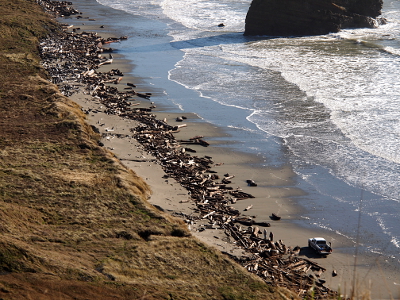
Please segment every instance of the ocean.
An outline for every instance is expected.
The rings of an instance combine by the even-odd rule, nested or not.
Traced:
[[[384,0],[383,15],[388,23],[375,29],[355,29],[319,36],[295,37],[247,37],[243,36],[246,13],[252,0],[151,0],[96,0],[101,4],[129,13],[133,18],[121,19],[119,25],[130,38],[117,49],[135,64],[134,73],[143,78],[143,84],[156,88],[155,101],[172,111],[194,112],[203,120],[222,127],[230,134],[229,140],[236,141],[228,147],[258,155],[266,166],[279,166],[290,164],[297,175],[296,186],[306,192],[294,200],[305,211],[296,222],[303,226],[331,231],[359,244],[359,251],[375,253],[394,263],[400,264],[400,21],[400,1]]]

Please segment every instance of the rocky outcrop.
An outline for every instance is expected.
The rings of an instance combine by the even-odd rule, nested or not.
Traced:
[[[338,31],[345,28],[372,28],[377,26],[378,22],[376,19],[381,13],[383,0],[253,0],[246,17],[245,35],[293,36],[314,35],[325,34]]]

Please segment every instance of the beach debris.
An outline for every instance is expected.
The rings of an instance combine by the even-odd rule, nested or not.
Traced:
[[[250,186],[257,186],[257,183],[253,180],[246,180],[246,181],[249,187]]]
[[[281,220],[281,217],[274,213],[272,213],[270,217],[272,220]]]
[[[254,205],[250,205],[248,206],[243,210],[246,211],[250,210],[253,206]]]
[[[66,1],[61,1],[41,0],[36,0],[37,3],[43,7],[49,12],[53,13],[57,16],[69,16],[79,14],[81,13],[72,7],[72,2]]]
[[[208,147],[210,144],[203,139],[202,140],[203,136],[198,136],[191,138],[188,140],[178,140],[179,143],[183,144],[187,144],[200,145],[206,147]],[[188,126],[185,124],[181,125],[179,125],[179,128]]]
[[[136,93],[136,95],[142,98],[149,99],[150,99],[150,95],[146,93]]]
[[[258,225],[264,227],[271,227],[271,224],[267,222],[262,221],[260,222],[254,222],[255,225]]]
[[[99,67],[106,64],[112,64],[113,60],[114,59],[108,59],[102,62],[98,65]]]
[[[283,286],[296,291],[301,295],[305,294],[314,287],[314,298],[320,299],[333,294],[328,288],[324,287],[322,282],[313,278],[326,269],[313,262],[305,258],[298,257],[297,246],[292,250],[280,240],[274,243],[271,239],[267,239],[267,233],[264,229],[264,238],[259,238],[260,229],[254,226],[249,229],[244,230],[239,226],[229,223],[223,224],[226,234],[239,246],[246,249],[246,256],[238,257],[227,254],[249,271],[257,275],[272,285],[276,285]]]

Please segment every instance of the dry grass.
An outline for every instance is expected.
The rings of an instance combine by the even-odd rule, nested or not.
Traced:
[[[77,105],[61,95],[56,87],[44,79],[46,75],[38,64],[37,41],[50,30],[55,30],[57,25],[51,20],[31,0],[0,0],[0,108],[2,117],[0,121],[0,298],[9,299],[283,299],[291,296],[289,292],[271,288],[220,254],[191,237],[182,222],[153,208],[146,200],[150,193],[149,186],[133,172],[123,167],[113,155],[97,145],[98,136],[84,120],[84,116]]]

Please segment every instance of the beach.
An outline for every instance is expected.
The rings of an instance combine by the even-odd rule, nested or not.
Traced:
[[[149,107],[153,101],[156,107],[152,112],[160,119],[171,125],[182,125],[175,120],[179,116],[186,116],[184,122],[187,126],[182,128],[175,135],[178,140],[186,140],[192,137],[201,135],[211,145],[207,147],[196,145],[190,146],[196,151],[196,156],[211,156],[215,164],[213,168],[221,176],[225,174],[234,175],[231,186],[240,187],[244,192],[252,194],[255,198],[238,201],[234,206],[242,215],[254,217],[258,220],[271,223],[267,230],[274,233],[274,240],[282,240],[288,246],[302,248],[299,255],[312,259],[326,269],[321,277],[331,289],[338,290],[343,294],[349,296],[354,284],[357,296],[370,291],[372,299],[399,299],[399,289],[398,282],[399,270],[392,266],[379,255],[358,255],[354,258],[356,246],[346,238],[331,231],[313,229],[302,227],[296,222],[301,219],[302,209],[294,199],[301,195],[306,197],[307,193],[296,186],[296,176],[289,164],[281,166],[266,166],[261,157],[247,153],[231,150],[228,144],[236,142],[230,140],[229,131],[206,122],[190,111],[177,112],[157,102],[157,95],[164,92],[156,86],[146,85],[146,78],[142,78],[136,65],[141,63],[140,59],[133,62],[115,52],[113,64],[104,66],[99,70],[120,69],[125,74],[118,86],[122,91],[128,81],[138,85],[138,92],[152,92],[151,100],[137,100],[139,107]],[[114,153],[116,157],[146,181],[150,185],[153,193],[148,202],[173,215],[191,215],[195,207],[187,190],[171,178],[164,178],[165,173],[155,159],[143,150],[138,142],[131,137],[131,129],[136,125],[134,121],[103,113],[100,104],[84,93],[77,93],[69,97],[86,111],[90,110],[87,116],[87,121],[98,129],[104,136],[102,141],[105,147]],[[59,19],[60,22],[70,24],[82,31],[96,31],[101,36],[122,36],[127,34],[123,28],[112,24],[122,18],[132,18],[133,23],[136,19],[128,14],[103,6],[92,0],[74,1],[74,6],[83,13],[83,19],[77,19],[73,16]],[[243,255],[243,250],[235,245],[227,242],[223,230],[211,228],[205,220],[191,225],[190,229],[194,236],[224,252],[239,256]],[[322,236],[331,241],[334,250],[332,254],[325,258],[321,258],[308,249],[307,244],[308,237]],[[270,219],[271,213],[277,213],[282,219],[277,222]],[[254,180],[258,185],[253,187],[246,184],[249,179]],[[162,73],[160,66],[160,77],[167,78],[168,74]],[[111,47],[118,49],[118,44],[111,44]],[[333,269],[337,272],[338,276],[332,276]],[[244,211],[251,204],[251,209]]]

